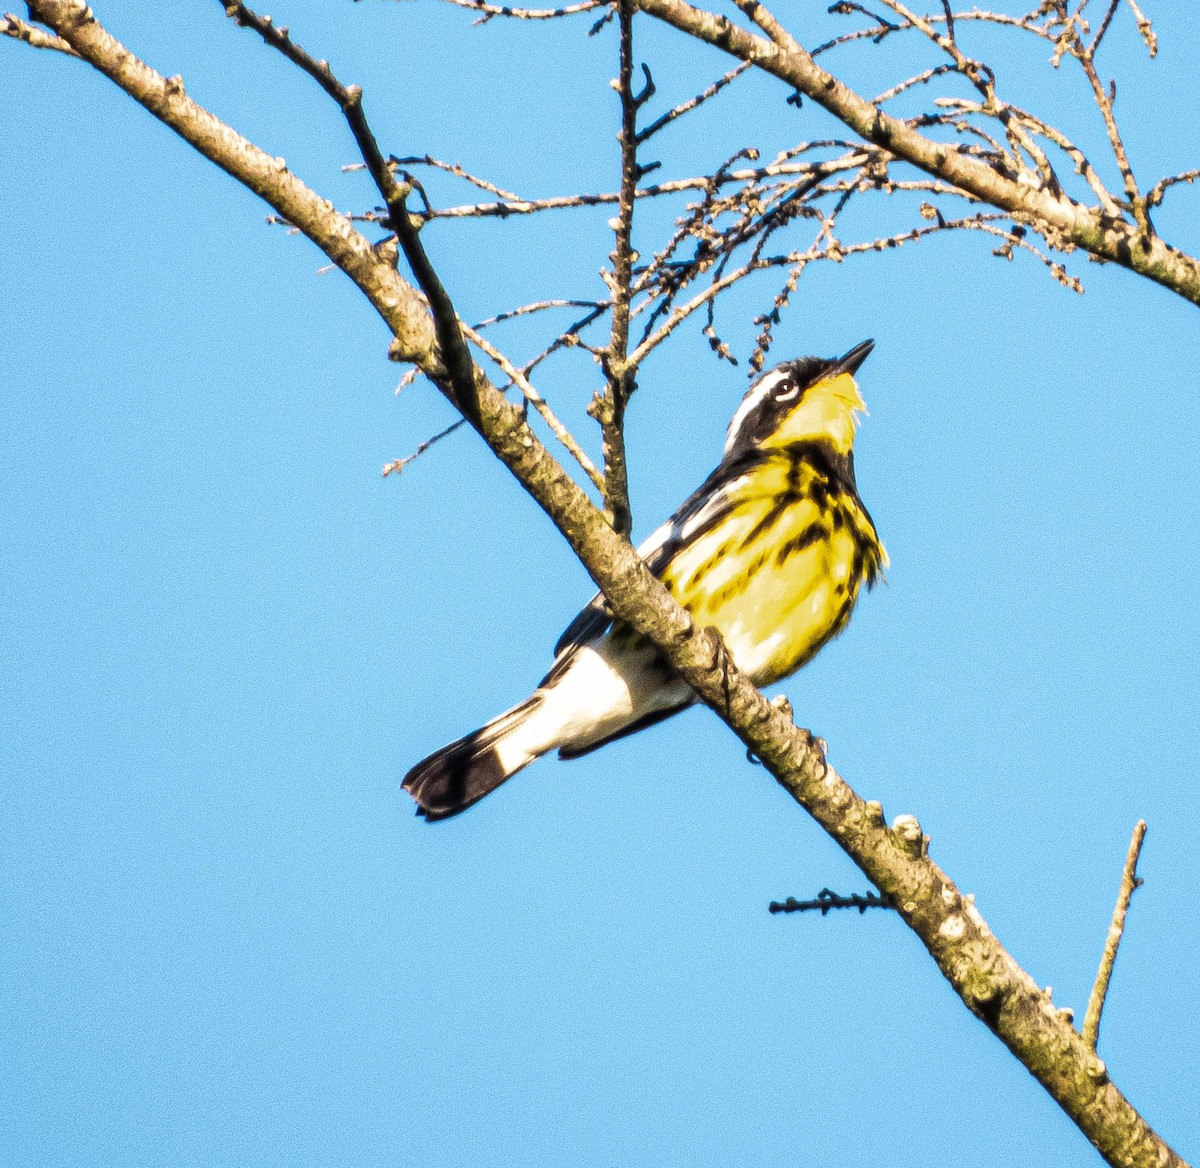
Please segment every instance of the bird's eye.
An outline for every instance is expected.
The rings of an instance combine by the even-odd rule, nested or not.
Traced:
[[[796,397],[799,391],[799,385],[793,381],[789,380],[783,382],[776,390],[774,394],[775,400],[779,402],[786,402],[791,400]]]

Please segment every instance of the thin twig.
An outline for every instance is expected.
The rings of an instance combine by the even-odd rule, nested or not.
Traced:
[[[482,0],[444,0],[452,5],[483,14],[482,18],[474,23],[485,23],[494,17],[505,17],[523,20],[544,20],[555,19],[593,10],[608,4],[611,0],[583,0],[579,3],[551,9],[528,9],[494,5],[486,3]]]
[[[845,45],[866,39],[871,39],[873,43],[878,44],[892,32],[901,31],[900,27],[889,21],[884,21],[856,5],[845,3],[837,3],[828,8],[831,14],[847,15],[856,10],[862,12],[877,23],[873,27],[858,29],[831,39],[815,47],[811,52],[811,56],[815,58]]]
[[[478,411],[475,392],[475,368],[452,303],[426,253],[406,204],[409,186],[398,183],[370,128],[363,109],[361,86],[343,84],[333,73],[327,60],[316,60],[291,39],[287,27],[276,27],[269,16],[260,16],[238,0],[221,0],[227,15],[240,25],[255,30],[266,42],[312,77],[340,107],[367,167],[388,209],[389,222],[414,276],[429,305],[444,369],[444,382],[461,411],[474,421]]]
[[[1022,151],[1032,159],[1038,170],[1043,184],[1048,190],[1057,192],[1059,183],[1046,156],[1024,131],[1019,121],[1012,118],[1010,109],[997,95],[994,75],[991,69],[981,62],[967,56],[961,51],[955,38],[953,16],[947,3],[943,3],[947,31],[945,35],[937,31],[932,20],[913,13],[899,0],[879,0],[885,5],[922,33],[952,58],[957,71],[968,79],[983,98],[981,112],[999,121],[1008,137],[1019,172],[1025,169],[1022,160]]]
[[[1108,8],[1104,15],[1088,50],[1089,54],[1094,55],[1105,36],[1114,15],[1122,0],[1110,0]]]
[[[955,70],[955,65],[947,63],[930,68],[893,86],[873,99],[875,105],[883,104],[908,90],[917,86],[927,84],[935,78]]]
[[[533,214],[552,209],[569,209],[619,203],[620,191],[553,196],[541,199],[524,199],[466,171],[458,163],[449,163],[426,155],[394,161],[435,167],[500,196],[503,201],[436,208],[412,215],[417,220],[491,216],[506,218],[511,215]],[[712,188],[785,175],[801,175],[810,173],[815,165],[829,165],[825,163],[793,162],[800,155],[828,149],[839,149],[847,152],[841,161],[849,166],[858,155],[878,153],[874,148],[840,139],[806,141],[781,154],[769,165],[758,168],[731,169],[729,162],[712,174],[681,178],[637,188],[634,193],[637,199],[653,198],[694,190],[706,191]],[[364,163],[356,163],[343,167],[344,172],[365,168]],[[740,151],[737,157],[747,157],[747,151]],[[371,219],[378,216],[368,215],[359,217]]]
[[[950,0],[941,0],[947,29],[947,36],[952,43],[956,43],[956,36],[954,24],[954,13]]]
[[[1067,50],[1079,63],[1091,87],[1094,101],[1102,116],[1112,151],[1123,181],[1126,197],[1143,241],[1148,241],[1154,231],[1147,212],[1146,200],[1141,196],[1114,113],[1115,82],[1107,90],[1102,83],[1095,67],[1093,48],[1084,45],[1077,23],[1070,23],[1063,34]]]
[[[840,262],[851,256],[892,249],[946,230],[975,230],[994,235],[1032,253],[1046,265],[1055,279],[1076,291],[1082,290],[1062,267],[1023,239],[995,226],[989,221],[1008,218],[1003,213],[990,213],[953,220],[945,220],[927,227],[917,227],[893,235],[853,244],[844,244],[757,258],[722,276],[689,301],[676,307],[656,331],[647,333],[631,355],[631,361],[641,362],[689,317],[727,289],[756,272],[779,267],[828,260]]]
[[[771,901],[767,909],[773,914],[818,911],[825,917],[831,910],[856,909],[861,915],[869,908],[895,909],[895,901],[885,894],[870,892],[863,894],[856,893],[845,896],[826,888],[820,891],[815,899],[801,902],[790,896],[784,901]]]
[[[53,50],[75,57],[80,56],[67,41],[53,33],[29,24],[10,13],[6,13],[0,19],[0,35],[4,35],[23,42],[35,48]]]
[[[446,428],[425,441],[421,442],[411,454],[394,460],[384,465],[382,472],[383,477],[400,474],[403,469],[435,444],[448,436],[465,424],[466,418],[460,418]]]
[[[1126,916],[1133,893],[1143,882],[1136,874],[1137,864],[1147,828],[1146,822],[1139,820],[1134,829],[1124,866],[1120,888],[1097,975],[1087,1007],[1082,1032],[1084,1040],[1092,1050],[1096,1050],[1101,1017],[1118,950],[1122,939]]]
[[[750,62],[741,62],[736,66],[699,94],[675,107],[637,133],[637,141],[642,144],[672,122],[710,99],[751,67]]]
[[[938,32],[931,20],[912,12],[899,0],[879,0],[909,25],[919,30],[930,40],[951,57],[957,71],[967,78],[978,91],[987,103],[994,105],[996,101],[994,81],[990,70],[977,61],[968,57],[960,50],[955,37],[953,20],[949,8],[945,6],[947,31],[945,35]]]
[[[636,386],[637,365],[628,359],[630,306],[633,290],[633,262],[632,231],[637,184],[641,174],[637,155],[639,140],[636,123],[638,111],[655,90],[649,70],[643,65],[646,85],[639,96],[633,90],[633,31],[634,9],[630,0],[618,0],[619,66],[617,85],[621,108],[620,149],[620,193],[616,218],[610,221],[614,236],[611,273],[603,273],[612,299],[610,341],[600,360],[607,380],[604,390],[598,391],[588,411],[600,423],[603,439],[605,508],[617,533],[628,536],[632,526],[624,429],[625,407]]]
[[[426,165],[446,172],[463,179],[472,185],[489,192],[506,201],[521,201],[519,196],[469,172],[460,163],[448,163],[427,154],[426,155],[389,159],[390,163],[396,166]],[[342,169],[349,171],[362,164],[353,164]]]
[[[1127,0],[1128,5],[1135,19],[1139,33],[1142,37],[1147,48],[1150,59],[1156,57],[1158,52],[1157,39],[1150,20],[1144,15],[1134,0]]]
[[[1160,204],[1166,192],[1169,188],[1178,184],[1191,184],[1200,178],[1200,169],[1193,169],[1179,174],[1167,177],[1159,181],[1147,196],[1147,205],[1152,207]]]
[[[578,444],[573,436],[521,370],[517,369],[501,352],[476,330],[464,324],[460,326],[465,336],[498,365],[501,369],[521,391],[525,399],[542,417],[561,444],[573,457],[601,493],[605,491],[605,477]]]
[[[430,304],[438,340],[454,400],[466,417],[472,417],[477,408],[474,395],[475,367],[465,343],[466,335],[493,359],[518,386],[595,484],[603,491],[604,479],[531,383],[497,349],[475,331],[462,324],[425,253],[405,203],[407,187],[397,182],[389,161],[384,158],[366,120],[359,86],[344,86],[331,71],[327,61],[316,61],[290,39],[287,28],[276,28],[269,17],[261,17],[238,1],[224,4],[227,14],[240,24],[253,28],[261,37],[312,76],[341,107],[358,144],[365,163],[388,207],[389,219],[416,279]]]
[[[1073,161],[1077,173],[1083,177],[1107,213],[1116,216],[1120,216],[1120,209],[1110,193],[1099,178],[1087,157],[1065,134],[1025,110],[1010,105],[1009,108],[1015,116],[1030,126],[1034,132],[1048,140],[1064,152]]]
[[[582,345],[581,333],[603,316],[610,306],[610,301],[600,301],[582,317],[577,320],[557,337],[544,349],[521,368],[526,377],[538,366],[555,353],[565,349]]]
[[[550,299],[524,305],[497,314],[475,324],[474,329],[479,330],[523,316],[554,309],[568,307],[593,309],[601,307],[600,302],[589,300],[565,299]]]

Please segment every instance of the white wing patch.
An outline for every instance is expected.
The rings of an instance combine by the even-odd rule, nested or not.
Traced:
[[[647,560],[664,546],[672,534],[674,523],[669,520],[661,525],[637,547],[637,553],[643,560]]]
[[[690,549],[697,534],[709,529],[731,511],[731,502],[739,497],[739,491],[751,480],[749,473],[730,480],[704,500],[698,508],[689,512],[685,508],[683,518],[677,515],[661,525],[637,547],[640,557],[650,565],[657,575],[662,576],[667,563],[673,562],[676,555]],[[664,549],[668,550],[668,558],[657,565],[653,558]]]

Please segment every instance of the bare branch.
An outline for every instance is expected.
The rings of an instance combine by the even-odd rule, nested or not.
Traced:
[[[996,102],[994,79],[990,71],[979,62],[967,57],[960,49],[954,34],[953,18],[949,5],[943,0],[944,20],[947,30],[945,35],[938,32],[933,21],[914,13],[898,0],[878,0],[902,18],[905,27],[912,27],[920,31],[952,59],[955,70],[968,79],[990,106],[994,107]]]
[[[639,364],[681,324],[696,311],[708,305],[713,299],[761,267],[747,264],[728,274],[716,279],[702,292],[689,301],[673,310],[662,325],[652,333],[648,330],[630,356],[631,361]]]
[[[398,475],[410,464],[434,445],[457,430],[466,423],[466,418],[460,418],[430,438],[420,443],[411,454],[394,460],[384,465],[382,472],[383,477]]]
[[[734,729],[743,743],[854,859],[871,883],[894,900],[900,917],[913,928],[970,1009],[1016,1053],[1112,1164],[1181,1168],[1183,1162],[1156,1135],[1109,1080],[1106,1068],[995,938],[973,905],[929,857],[927,841],[912,816],[901,816],[888,828],[879,805],[864,802],[827,763],[819,743],[758,692],[730,659],[718,635],[697,627],[540,443],[519,411],[471,363],[469,386],[450,367],[445,345],[463,341],[448,296],[427,279],[428,258],[401,233],[400,242],[423,283],[425,299],[334,209],[291,174],[282,160],[271,158],[188,98],[179,79],[165,79],[136,58],[106,32],[81,0],[29,0],[35,18],[49,25],[87,60],[205,155],[256,193],[318,245],[357,284],[394,334],[393,354],[416,364],[467,412],[469,420],[560,529],[605,594],[615,617],[655,644],[673,669]],[[346,90],[347,120],[354,116],[374,174],[379,151],[372,151],[352,88]]]
[[[854,893],[847,896],[836,894],[826,887],[818,893],[816,898],[808,901],[799,901],[790,896],[783,902],[772,901],[767,908],[773,914],[818,911],[825,917],[831,910],[856,909],[861,916],[869,908],[895,909],[895,905],[889,898],[874,892],[863,894]]]
[[[276,28],[269,17],[260,17],[238,0],[222,1],[227,15],[241,25],[252,28],[270,45],[312,77],[338,104],[357,143],[364,162],[388,208],[390,224],[430,308],[444,372],[442,385],[452,393],[455,402],[468,418],[473,418],[478,407],[475,395],[475,369],[450,300],[424,250],[406,205],[408,187],[398,184],[369,127],[363,110],[361,87],[343,85],[332,72],[327,61],[317,61],[291,40],[287,28]]]
[[[605,489],[605,478],[553,411],[544,398],[529,381],[527,376],[476,330],[461,324],[464,335],[499,366],[502,370],[521,391],[526,401],[531,404],[547,424],[561,444],[571,455],[603,496]]]
[[[954,34],[954,17],[948,3],[943,0],[946,35],[939,33],[933,20],[915,14],[899,0],[879,0],[902,18],[906,26],[917,29],[952,58],[955,70],[968,79],[983,99],[978,111],[1000,122],[1009,141],[1019,174],[1024,168],[1021,161],[1022,151],[1034,161],[1043,186],[1052,191],[1059,190],[1059,183],[1047,158],[1023,129],[1019,119],[1012,118],[1010,108],[997,96],[994,73],[986,65],[965,55],[960,49]]]
[[[1135,19],[1138,30],[1147,48],[1149,56],[1153,58],[1157,56],[1158,47],[1156,35],[1153,30],[1151,22],[1141,11],[1135,0],[1126,0]]]
[[[417,165],[426,165],[446,172],[463,179],[472,185],[487,191],[508,202],[517,202],[521,201],[519,196],[503,189],[482,178],[469,173],[458,163],[447,163],[427,154],[425,155],[390,159],[391,164],[402,167]],[[355,169],[354,165],[343,169],[350,170]]]
[[[1074,164],[1077,173],[1083,177],[1096,196],[1106,213],[1113,216],[1119,216],[1122,212],[1110,193],[1100,180],[1090,162],[1080,149],[1062,132],[1044,122],[1025,110],[1009,105],[1008,109],[1037,134],[1051,142],[1066,154]]]
[[[431,210],[418,218],[427,219],[465,218],[535,214],[546,210],[569,209],[619,203],[620,191],[595,193],[584,193],[533,200],[519,199],[497,203],[472,204]],[[656,198],[693,190],[707,190],[714,184],[718,186],[789,174],[805,174],[811,170],[812,163],[777,163],[766,167],[755,169],[720,170],[717,174],[676,179],[636,189],[633,196],[637,199]],[[792,153],[848,144],[827,141],[804,143]],[[446,164],[438,164],[447,169]]]
[[[484,23],[495,17],[505,17],[523,20],[546,20],[569,16],[607,6],[612,0],[582,0],[578,3],[557,8],[543,9],[529,9],[495,5],[487,3],[483,0],[445,0],[445,3],[484,14],[476,23]]]
[[[604,390],[596,393],[588,412],[600,423],[603,439],[605,508],[617,533],[628,536],[632,526],[623,421],[627,402],[636,386],[637,365],[628,361],[628,344],[633,262],[632,231],[637,184],[642,175],[637,156],[639,140],[636,123],[638,110],[654,92],[653,79],[644,65],[645,86],[640,96],[633,91],[633,28],[634,8],[630,0],[618,0],[619,68],[615,87],[620,97],[621,126],[618,138],[620,149],[620,186],[617,214],[610,224],[614,234],[614,246],[610,256],[611,272],[603,273],[612,299],[610,341],[600,360],[607,380]]]
[[[21,20],[11,13],[7,13],[0,17],[0,34],[19,40],[35,48],[53,50],[75,57],[80,56],[64,39],[51,32],[36,27]]]
[[[631,355],[631,360],[641,362],[677,328],[688,318],[729,288],[754,273],[783,266],[802,267],[824,260],[842,262],[850,256],[889,250],[942,231],[962,229],[979,230],[997,235],[1006,240],[1013,239],[1011,233],[994,228],[986,220],[1006,218],[999,213],[992,215],[981,215],[914,228],[894,235],[848,245],[820,243],[803,252],[792,252],[771,256],[756,255],[733,271],[722,275],[690,300],[674,309],[663,324],[655,331],[646,335]],[[1023,240],[1015,240],[1018,244],[1040,258],[1049,266],[1058,266]]]
[[[1147,205],[1151,207],[1159,205],[1162,201],[1166,191],[1173,186],[1180,184],[1191,184],[1200,178],[1200,169],[1193,169],[1176,175],[1167,177],[1159,181],[1146,197]]]
[[[1141,224],[1118,221],[1098,210],[1080,205],[1060,191],[1021,182],[972,154],[926,137],[912,125],[887,114],[820,67],[808,52],[759,7],[756,23],[772,28],[770,40],[758,37],[717,14],[700,9],[684,0],[635,0],[643,10],[741,60],[750,61],[825,108],[868,141],[973,196],[1015,216],[1059,247],[1059,241],[1083,248],[1098,259],[1117,263],[1161,284],[1192,302],[1200,305],[1200,262],[1144,230]]]
[[[1088,55],[1094,55],[1108,30],[1112,19],[1122,0],[1109,0],[1109,5],[1090,45],[1087,49]]]
[[[602,306],[601,302],[569,299],[555,299],[536,302],[505,311],[476,324],[474,328],[480,331],[490,326],[527,315],[559,308],[568,307],[596,309],[608,306],[606,301]]]
[[[584,330],[601,318],[611,306],[611,301],[600,301],[583,316],[561,333],[543,350],[523,366],[523,372],[527,375],[554,354],[564,349],[578,347],[588,348],[581,340],[581,335]],[[594,349],[588,349],[594,353]]]
[[[646,141],[677,119],[697,108],[720,92],[724,88],[750,68],[749,62],[743,62],[736,66],[699,94],[669,111],[638,133],[637,140],[639,144]]]
[[[547,423],[555,435],[599,488],[605,490],[605,481],[545,401],[518,369],[481,335],[462,324],[427,257],[405,203],[406,187],[398,182],[392,172],[392,160],[385,161],[364,115],[361,88],[342,84],[331,71],[327,61],[316,61],[291,39],[287,28],[276,28],[270,18],[258,16],[244,4],[233,0],[225,4],[226,11],[237,23],[251,28],[316,80],[340,106],[359,145],[366,166],[388,206],[389,217],[399,243],[433,312],[434,324],[453,399],[469,420],[478,408],[476,400],[476,369],[464,342],[466,335],[503,369]],[[454,171],[466,176],[460,167]]]
[[[1147,213],[1146,202],[1141,196],[1113,111],[1115,88],[1105,89],[1095,68],[1093,48],[1085,47],[1078,26],[1071,24],[1063,34],[1070,53],[1078,60],[1091,87],[1094,101],[1101,114],[1112,151],[1123,181],[1127,199],[1143,238],[1149,238],[1154,232]]]
[[[1135,826],[1124,865],[1120,887],[1098,972],[1087,1007],[1082,1033],[1085,1042],[1093,1051],[1097,1047],[1100,1022],[1118,950],[1122,939],[1126,917],[1133,893],[1143,882],[1135,872],[1147,829],[1146,821],[1140,820]]]
[[[917,86],[927,84],[935,78],[954,70],[955,66],[951,64],[942,64],[926,70],[895,85],[877,96],[873,100],[873,104],[880,105]]]

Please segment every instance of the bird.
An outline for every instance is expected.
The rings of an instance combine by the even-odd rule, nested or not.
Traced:
[[[871,589],[889,560],[856,487],[853,447],[859,416],[867,411],[854,376],[875,345],[868,339],[834,360],[806,356],[776,366],[753,382],[730,421],[720,463],[702,484],[637,550],[645,563],[699,626],[717,628],[734,663],[762,688],[798,670],[846,626],[863,585]],[[430,755],[410,769],[401,785],[417,802],[417,815],[437,822],[461,813],[539,757],[557,748],[560,759],[576,758],[669,717],[697,700],[649,641],[613,618],[602,594],[597,594],[568,626],[557,643],[552,667],[531,695],[476,730]]]

